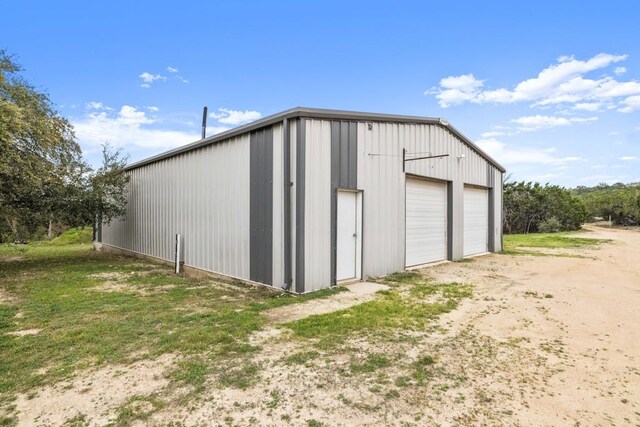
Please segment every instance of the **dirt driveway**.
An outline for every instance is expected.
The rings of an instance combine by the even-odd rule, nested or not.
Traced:
[[[551,257],[510,257],[494,255],[476,259],[473,264],[450,264],[436,267],[431,273],[440,280],[463,278],[478,285],[477,291],[480,301],[468,302],[449,317],[451,328],[462,328],[472,325],[476,330],[500,342],[509,342],[530,354],[525,360],[514,358],[505,372],[491,374],[486,382],[494,389],[515,385],[519,391],[512,402],[513,420],[522,425],[640,425],[640,232],[587,227],[592,232],[584,236],[614,241],[598,248],[562,252],[579,254],[585,258]],[[539,362],[544,359],[530,379],[514,385],[513,380],[521,372],[531,370],[531,364]],[[494,410],[504,404],[498,396]]]
[[[473,297],[460,300],[458,308],[443,315],[424,329],[361,335],[334,346],[297,338],[284,326],[276,322],[252,336],[250,344],[260,349],[251,361],[252,372],[239,363],[237,369],[255,373],[256,380],[244,389],[221,386],[212,377],[196,396],[188,389],[168,387],[162,375],[171,359],[159,359],[151,380],[142,374],[154,372],[152,360],[128,367],[131,376],[114,374],[114,367],[78,375],[73,382],[56,385],[18,398],[19,425],[58,424],[75,416],[81,425],[101,425],[114,419],[114,410],[129,398],[130,405],[140,399],[150,410],[129,418],[136,425],[305,425],[309,426],[398,425],[549,425],[640,425],[640,232],[592,228],[581,236],[612,240],[598,247],[554,251],[556,256],[513,256],[493,254],[464,262],[447,263],[420,271],[437,282],[473,284]],[[130,382],[144,386],[145,399],[125,395]]]

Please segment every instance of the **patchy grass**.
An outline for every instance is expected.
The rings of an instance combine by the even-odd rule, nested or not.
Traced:
[[[585,258],[583,255],[571,253],[552,253],[533,249],[575,249],[595,247],[603,243],[610,242],[610,240],[589,238],[575,237],[575,232],[563,232],[559,233],[541,233],[504,235],[502,254],[511,255],[548,256],[558,257]],[[534,248],[532,249],[523,249],[524,248]]]
[[[284,359],[284,363],[287,365],[306,365],[320,356],[320,353],[313,351],[302,351],[293,354],[289,356]]]
[[[361,361],[352,361],[350,365],[350,371],[355,374],[362,373],[371,373],[376,371],[382,368],[388,367],[391,363],[390,359],[384,355],[380,354],[369,354],[365,360]]]
[[[93,252],[90,244],[73,242],[85,240],[86,230],[69,231],[55,241],[23,245],[0,245],[0,389],[0,408],[12,401],[16,393],[25,393],[37,387],[64,379],[85,368],[109,364],[129,363],[142,358],[153,358],[166,353],[180,354],[183,360],[171,377],[178,383],[200,386],[209,372],[207,366],[224,366],[226,361],[249,360],[257,349],[248,343],[248,336],[267,322],[261,312],[266,309],[328,296],[341,290],[333,289],[301,297],[281,293],[262,287],[241,286],[236,291],[233,285],[217,286],[211,279],[192,279],[173,275],[169,268],[134,259]],[[258,368],[249,364],[244,374],[231,373],[222,381],[241,388],[250,382],[244,377],[255,376]],[[41,329],[37,335],[15,336],[7,333],[30,329]]]
[[[133,422],[138,420],[141,421],[147,420],[151,415],[165,406],[164,402],[160,401],[157,397],[152,395],[153,396],[134,396],[128,399],[127,402],[120,406],[117,411],[117,417],[114,425],[120,427],[129,426]]]
[[[312,316],[281,325],[292,330],[295,337],[311,339],[321,348],[330,348],[340,344],[347,338],[357,334],[383,334],[397,330],[417,330],[422,329],[441,314],[449,312],[456,308],[460,300],[472,296],[472,286],[453,283],[439,284],[416,272],[402,272],[384,278],[385,283],[393,285],[392,290],[378,292],[377,299],[342,310],[325,314]]]

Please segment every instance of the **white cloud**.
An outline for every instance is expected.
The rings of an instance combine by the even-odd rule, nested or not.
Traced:
[[[505,132],[501,131],[489,131],[481,134],[481,137],[484,139],[492,138],[494,137],[501,136],[505,135]]]
[[[573,108],[577,110],[582,110],[586,111],[595,112],[600,110],[602,106],[602,103],[596,102],[588,102],[586,103],[576,103]]]
[[[616,131],[612,131],[607,134],[610,136],[618,136],[619,134],[620,133]]]
[[[623,100],[624,107],[620,108],[618,111],[625,113],[634,112],[632,111],[639,110],[640,108],[640,95],[635,95],[637,96],[630,96]]]
[[[101,110],[105,108],[103,103],[101,102],[91,101],[86,103],[86,108],[90,110]]]
[[[623,156],[619,158],[619,160],[626,161],[634,161],[639,159],[638,157],[632,156]]]
[[[615,68],[614,73],[617,75],[621,75],[626,73],[627,71],[628,70],[624,67],[620,66]]]
[[[569,126],[573,123],[578,123],[589,122],[597,120],[597,117],[591,117],[585,118],[573,117],[569,118],[541,115],[535,115],[533,116],[526,116],[518,118],[512,120],[512,122],[519,125],[518,130],[522,132],[529,132],[556,127]]]
[[[164,81],[166,80],[166,77],[160,74],[152,74],[148,72],[142,72],[138,77],[142,79],[142,82],[141,87],[148,88],[150,88],[152,83],[157,80]]]
[[[157,112],[159,111],[159,107],[155,106],[147,106],[146,109],[152,112]]]
[[[169,73],[176,73],[180,71],[178,69],[174,67],[169,66],[166,68]]]
[[[221,107],[215,112],[210,113],[210,117],[217,120],[219,123],[231,125],[239,125],[251,122],[261,118],[262,116],[261,112],[246,110],[242,111],[233,110]]]
[[[512,88],[484,89],[484,81],[477,78],[472,74],[444,77],[438,86],[426,91],[425,95],[434,95],[443,108],[468,102],[481,104],[490,103],[509,104],[519,102],[531,102],[533,106],[541,106],[565,104],[576,104],[575,108],[590,111],[597,111],[603,102],[617,101],[621,98],[640,95],[640,82],[635,81],[621,82],[607,76],[596,80],[584,77],[587,73],[608,67],[613,64],[627,59],[627,55],[614,55],[601,53],[587,60],[578,60],[573,57],[560,57],[558,62],[544,69],[535,77],[520,82]],[[625,111],[636,108],[634,104],[621,107]]]
[[[584,161],[584,159],[576,156],[560,157],[552,156],[556,148],[540,148],[522,147],[514,148],[494,138],[489,138],[483,140],[477,141],[477,145],[498,161],[506,165],[529,164],[540,164],[560,166],[571,162]]]
[[[129,105],[123,105],[118,112],[101,111],[89,110],[86,115],[79,119],[72,121],[77,137],[83,149],[92,149],[99,146],[105,142],[118,146],[124,147],[129,151],[135,149],[157,150],[174,148],[198,140],[200,136],[198,131],[194,132],[160,128],[157,121],[147,116],[145,112]],[[225,127],[213,127],[208,129],[208,134],[210,135],[229,129]],[[147,153],[152,154],[154,150]]]

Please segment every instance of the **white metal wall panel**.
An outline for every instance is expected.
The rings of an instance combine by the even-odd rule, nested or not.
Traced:
[[[502,249],[503,215],[503,181],[502,173],[498,170],[494,168],[493,170],[494,176],[494,222],[492,231],[494,234],[494,251],[498,252],[503,250]]]
[[[331,218],[330,214],[331,198],[331,135],[330,122],[325,120],[306,120],[305,151],[305,234],[304,238],[305,246],[305,292],[326,288],[330,286],[331,280],[331,265],[330,261],[331,249]]]
[[[249,279],[249,133],[132,170],[128,196],[127,214],[123,220],[115,220],[109,225],[103,226],[103,243],[171,261],[174,257],[174,241],[176,232],[182,234],[184,241],[184,261],[186,265],[245,279]]]
[[[274,286],[281,287],[284,283],[284,195],[283,139],[283,129],[282,125],[273,125],[273,229],[273,271],[272,282]]]
[[[406,186],[406,267],[444,260],[447,258],[447,188],[445,183],[436,182],[412,178],[407,178]]]
[[[487,252],[488,248],[488,239],[489,205],[488,190],[474,187],[464,187],[464,204],[463,208],[464,212],[464,256],[472,255]]]
[[[407,158],[429,155],[449,154],[441,159],[420,160],[406,163],[407,173],[451,182],[451,222],[450,227],[454,233],[450,236],[452,259],[463,258],[463,197],[465,184],[486,186],[488,179],[488,162],[471,148],[442,126],[421,124],[398,124],[379,122],[358,122],[358,187],[364,190],[363,235],[364,246],[363,257],[363,276],[379,276],[404,270],[405,228],[404,175],[402,171],[402,148],[407,149]],[[502,215],[501,185],[502,173],[493,167],[495,195],[495,238],[496,250],[500,250]]]
[[[357,180],[358,188],[363,190],[363,277],[372,276],[380,276],[404,270],[404,235],[405,223],[404,200],[405,188],[401,162],[402,145],[400,143],[396,125],[373,122],[371,131],[366,123],[359,122],[358,127],[358,153]]]
[[[292,283],[291,290],[296,290],[296,256],[296,220],[297,222],[296,213],[297,209],[296,190],[298,184],[296,179],[297,173],[296,165],[297,157],[297,127],[293,122],[289,122],[290,138],[290,179],[293,184],[290,188],[290,200],[291,208],[290,212],[291,224],[291,230],[290,234],[291,238],[291,270],[292,274],[291,281]]]

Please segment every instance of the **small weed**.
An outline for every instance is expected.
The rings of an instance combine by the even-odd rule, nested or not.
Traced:
[[[390,390],[386,393],[385,394],[385,398],[387,399],[391,399],[400,397],[400,393],[397,390],[393,389],[391,390]]]
[[[549,298],[547,299],[553,298],[553,295],[548,293],[544,295],[544,298]]]
[[[66,420],[64,425],[70,427],[85,427],[89,425],[89,420],[88,420],[86,415],[84,414],[79,414],[71,418]]]
[[[398,387],[407,387],[409,384],[410,378],[409,378],[405,376],[401,376],[396,378],[395,385]]]
[[[379,354],[371,354],[366,358],[364,362],[360,363],[353,362],[350,364],[350,368],[351,372],[356,373],[368,373],[373,372],[379,369],[384,368],[390,365],[390,360],[386,356]]]
[[[279,405],[281,398],[280,392],[278,390],[274,390],[270,392],[271,398],[271,400],[267,401],[265,404],[266,407],[270,409],[274,409],[275,408]]]
[[[338,400],[345,405],[351,405],[352,403],[351,399],[346,398],[342,393],[337,396],[337,398]]]
[[[305,365],[316,358],[321,354],[315,351],[303,351],[292,354],[284,359],[284,363],[287,365]]]
[[[223,371],[218,377],[218,383],[223,387],[237,388],[238,389],[245,390],[255,383],[259,378],[259,367],[253,363],[247,363],[244,365]]]
[[[2,426],[11,427],[16,425],[18,421],[18,419],[14,417],[8,416],[4,416],[0,417],[0,426]]]
[[[321,422],[314,419],[308,419],[310,420],[306,420],[307,426],[310,427],[322,427],[324,424]]]
[[[133,396],[127,400],[127,402],[118,408],[115,426],[127,426],[136,420],[146,420],[155,412],[164,407],[164,403],[153,396]]]

